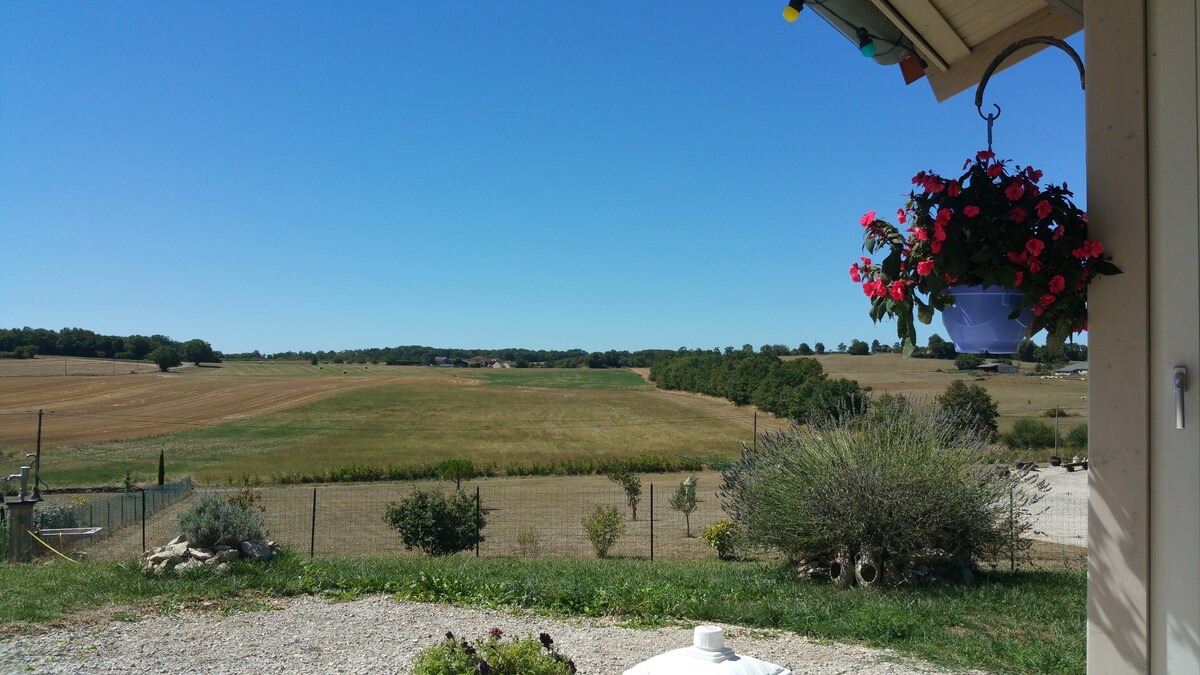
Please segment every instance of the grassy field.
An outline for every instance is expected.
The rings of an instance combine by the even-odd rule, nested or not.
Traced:
[[[153,363],[141,361],[49,356],[40,356],[33,359],[0,359],[0,377],[59,376],[96,376],[146,373],[158,371],[158,367]]]
[[[1029,375],[988,375],[957,370],[950,360],[905,358],[897,354],[876,354],[868,356],[853,356],[842,353],[815,357],[829,376],[857,380],[862,387],[871,387],[873,396],[887,393],[908,395],[930,400],[942,393],[951,382],[958,380],[984,387],[997,403],[1000,415],[998,422],[1002,433],[1010,429],[1015,421],[1022,418],[1036,419],[1054,425],[1054,419],[1044,414],[1058,406],[1061,410],[1059,424],[1063,434],[1072,427],[1087,423],[1087,378],[1045,378]],[[1033,364],[1021,363],[1022,373],[1032,373]]]
[[[163,403],[177,402],[178,411],[114,413],[95,410],[79,414],[78,419],[114,424],[157,423],[161,434],[107,442],[64,444],[47,453],[43,473],[53,485],[115,482],[129,470],[148,476],[155,472],[160,449],[166,454],[170,476],[190,474],[202,482],[222,483],[250,478],[269,479],[280,472],[313,473],[344,464],[396,465],[430,463],[461,456],[482,464],[670,455],[735,456],[749,436],[752,412],[719,400],[699,400],[687,395],[665,396],[628,371],[474,371],[397,367],[393,377],[324,378],[287,376],[238,377],[235,372],[258,366],[235,365],[224,376],[203,368],[163,378],[178,386],[227,394],[213,397],[230,405],[262,393],[255,387],[290,392],[277,408],[223,422],[186,412],[197,401],[172,389],[156,398]],[[71,417],[68,412],[46,419],[47,438],[57,438],[59,420]],[[15,417],[29,426],[29,416],[0,416],[5,424]]]

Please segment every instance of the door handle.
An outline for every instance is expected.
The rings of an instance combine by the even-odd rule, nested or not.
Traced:
[[[1185,429],[1185,420],[1184,413],[1185,409],[1184,394],[1187,388],[1187,372],[1185,367],[1175,367],[1174,372],[1173,383],[1176,413],[1176,429]]]

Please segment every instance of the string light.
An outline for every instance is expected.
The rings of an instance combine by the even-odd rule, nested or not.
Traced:
[[[857,27],[856,32],[860,53],[865,57],[871,58],[875,56],[877,50],[877,46],[866,29],[861,27]]]

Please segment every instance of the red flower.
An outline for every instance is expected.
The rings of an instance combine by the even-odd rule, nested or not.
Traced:
[[[996,178],[1000,176],[1003,172],[1003,165],[998,163],[990,165],[987,169],[986,172],[989,178]]]
[[[856,261],[849,270],[850,277],[853,282],[857,283],[861,283],[861,278],[860,269],[858,264]]]
[[[976,159],[980,161],[989,160],[995,157],[994,151],[986,150],[981,150],[976,154]]]
[[[1043,199],[1036,204],[1035,210],[1039,218],[1046,218],[1052,212],[1052,208],[1047,200]]]
[[[925,192],[932,194],[936,194],[942,192],[945,188],[945,186],[939,177],[935,176],[931,176],[925,181],[924,188]]]
[[[1066,283],[1064,278],[1060,275],[1056,275],[1050,279],[1048,286],[1049,292],[1056,294],[1060,293],[1065,289]]]
[[[968,205],[963,208],[963,213],[969,218],[973,218],[979,214],[981,210],[978,206],[972,205]]]
[[[1027,213],[1023,207],[1015,206],[1010,209],[1009,216],[1010,220],[1016,223],[1023,223],[1027,217]]]
[[[864,266],[868,266],[872,265],[872,262],[870,258],[863,256],[865,257],[860,257],[860,259]]]
[[[865,228],[876,220],[876,212],[872,210],[864,214],[860,219],[860,224]]]
[[[910,231],[914,234],[917,239],[923,241],[928,240],[929,236],[927,231],[923,228],[917,227],[913,227]]]
[[[917,271],[920,276],[927,276],[933,270],[934,262],[929,260],[917,262]]]
[[[905,224],[907,221],[907,215],[904,209],[897,209],[897,217],[899,224]]]
[[[942,246],[942,241],[935,239],[930,245],[931,251],[935,254],[940,253]]]
[[[1025,249],[1030,255],[1035,257],[1041,254],[1044,248],[1045,244],[1041,241],[1037,239],[1029,239],[1025,245]]]
[[[1043,265],[1042,261],[1038,258],[1034,257],[1030,257],[1027,262],[1029,270],[1033,273],[1036,274],[1040,272]]]
[[[1023,196],[1025,189],[1023,184],[1018,180],[1013,180],[1005,190],[1005,194],[1009,201],[1018,201]]]
[[[1039,305],[1043,307],[1047,307],[1052,304],[1057,300],[1056,296],[1048,293],[1043,295],[1039,300]]]
[[[942,242],[946,240],[947,236],[945,230],[943,226],[935,222],[935,227],[934,238],[935,242]]]
[[[885,296],[887,293],[886,285],[880,280],[875,280],[865,283],[863,286],[864,293],[871,298],[876,298]]]
[[[915,185],[924,185],[927,175],[925,171],[921,171],[911,179],[911,183]]]
[[[940,227],[948,224],[952,218],[952,211],[947,208],[940,208],[935,219],[935,225]]]
[[[1072,255],[1077,258],[1083,259],[1088,258],[1098,258],[1102,255],[1104,250],[1103,246],[1099,241],[1089,240],[1084,240],[1083,245],[1072,251]]]
[[[961,186],[957,180],[951,180],[948,184],[946,190],[948,196],[953,198],[954,197],[958,197],[961,192]]]
[[[899,302],[905,300],[905,282],[902,280],[897,280],[890,286],[890,295],[892,299]]]
[[[1015,275],[1014,283],[1014,287],[1019,287],[1023,281],[1024,271],[1018,270]]]
[[[1043,173],[1042,171],[1033,169],[1032,167],[1026,167],[1025,174],[1031,182],[1036,183],[1040,181],[1042,177]]]
[[[1007,256],[1010,261],[1016,264],[1023,264],[1027,261],[1028,257],[1028,253],[1026,252],[1017,253],[1013,252],[1008,252]]]

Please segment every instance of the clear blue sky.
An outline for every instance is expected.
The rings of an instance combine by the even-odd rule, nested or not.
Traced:
[[[0,17],[0,326],[83,327],[107,334],[162,333],[181,340],[201,337],[223,352],[335,349],[413,344],[459,347],[626,349],[849,342],[850,338],[895,342],[895,324],[870,322],[867,301],[845,272],[861,251],[861,213],[895,214],[919,169],[953,173],[987,141],[969,91],[938,105],[924,80],[905,87],[898,68],[877,66],[811,11],[791,25],[781,19],[782,2],[696,1],[684,4],[625,1],[588,5],[541,2],[452,4],[419,2],[3,3]],[[1084,200],[1084,96],[1069,58],[1055,50],[1039,54],[993,77],[986,98],[1003,106],[994,144],[998,155],[1045,170],[1047,180],[1068,182]]]

